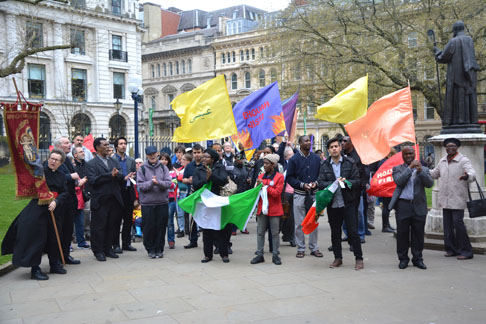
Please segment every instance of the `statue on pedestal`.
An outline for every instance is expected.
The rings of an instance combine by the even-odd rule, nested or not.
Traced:
[[[459,133],[482,133],[478,123],[477,95],[476,91],[477,81],[477,71],[479,71],[479,66],[475,58],[473,39],[464,33],[464,23],[460,21],[453,23],[453,37],[447,44],[444,50],[440,51],[434,45],[434,51],[437,62],[447,64],[446,87],[446,96],[444,102],[444,107],[442,120],[443,126],[442,134]]]

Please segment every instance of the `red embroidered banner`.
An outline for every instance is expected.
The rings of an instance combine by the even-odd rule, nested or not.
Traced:
[[[20,91],[18,99],[15,103],[0,103],[4,110],[4,115],[5,127],[11,155],[11,162],[14,165],[16,177],[16,199],[29,198],[39,198],[39,204],[46,204],[54,199],[54,195],[48,189],[43,173],[43,166],[38,151],[39,125],[39,115],[42,104],[35,104],[27,102],[24,97],[24,103],[20,99]]]

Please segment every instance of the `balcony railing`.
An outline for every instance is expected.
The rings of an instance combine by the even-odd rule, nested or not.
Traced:
[[[127,51],[115,50],[111,49],[113,50],[109,50],[109,59],[111,60],[127,62]]]

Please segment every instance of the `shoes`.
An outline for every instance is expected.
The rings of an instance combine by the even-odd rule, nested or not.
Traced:
[[[47,280],[50,278],[45,274],[43,273],[39,267],[35,268],[32,268],[31,273],[31,279],[36,280]]]
[[[85,244],[79,245],[78,246],[79,249],[90,249],[90,245],[86,243]]]
[[[215,247],[217,248],[215,248],[213,253],[215,254],[219,254],[220,252],[219,248]]]
[[[294,240],[291,240],[290,243],[291,248],[292,247],[296,247],[296,244]]]
[[[343,264],[342,259],[335,259],[330,265],[329,267],[331,268],[335,268],[339,267]]]
[[[155,252],[154,251],[150,251],[149,253],[148,251],[148,257],[152,259],[155,259],[157,256]]]
[[[375,229],[375,226],[372,224],[368,223],[367,225],[369,229]]]
[[[106,261],[106,258],[104,254],[102,253],[96,253],[95,256],[96,259],[101,262]]]
[[[81,261],[73,258],[72,256],[68,256],[65,260],[66,264],[76,265],[81,263]]]
[[[236,236],[237,234],[234,230],[231,234],[232,236]]]
[[[314,256],[316,257],[321,258],[323,257],[323,254],[318,250],[314,251],[313,251],[309,254]]]
[[[458,253],[450,252],[446,252],[448,253],[444,254],[444,257],[454,257],[459,255]]]
[[[177,234],[177,238],[181,238],[184,237],[184,232],[182,231]]]
[[[159,251],[160,252],[156,252],[155,255],[156,258],[163,258],[163,252]]]
[[[361,244],[365,244],[366,242],[364,238],[361,238],[360,241]]]
[[[233,254],[233,251],[231,247],[229,245],[228,247],[228,254]]]
[[[114,246],[113,248],[113,252],[117,254],[121,254],[123,253],[122,249],[118,246]]]
[[[329,246],[328,249],[328,251],[333,251],[333,246]]]
[[[364,268],[364,264],[363,260],[356,260],[355,269],[357,271],[358,271]]]
[[[395,233],[395,230],[389,226],[384,228],[383,227],[382,232],[387,233]]]
[[[399,269],[406,269],[408,266],[409,261],[403,260],[401,260],[399,264]]]
[[[250,234],[248,230],[246,228],[244,231],[239,231],[243,234]]]
[[[132,252],[137,251],[137,249],[131,245],[124,245],[122,249],[126,251],[130,251]]]
[[[426,265],[422,262],[424,261],[416,261],[412,263],[414,264],[413,265],[418,268],[423,270],[427,269]]]
[[[53,274],[66,274],[67,272],[60,264],[59,265],[53,266],[50,268],[50,273]]]
[[[73,252],[74,249],[73,248],[71,244],[69,249],[71,253],[72,252]]]
[[[299,258],[304,258],[305,254],[305,252],[303,251],[297,251],[296,257]]]
[[[276,265],[281,265],[282,263],[280,257],[277,255],[273,255],[272,260],[272,262]]]
[[[464,260],[473,259],[473,258],[472,254],[471,256],[467,256],[461,255],[456,258],[459,260]]]
[[[190,244],[184,246],[185,249],[195,248],[198,247],[197,243],[192,243],[193,242],[189,243]]]
[[[228,257],[226,256],[222,258],[222,261],[225,263],[229,263],[230,261]]]
[[[107,257],[114,258],[119,258],[119,256],[112,250],[105,252],[105,256]]]
[[[169,249],[174,249],[175,247],[175,243],[173,242],[169,242],[168,245],[169,245]]]
[[[365,235],[370,236],[373,234],[368,230],[366,230],[365,233]]]
[[[202,262],[200,263],[207,263],[213,260],[211,259],[213,258],[206,257],[200,261]]]
[[[263,256],[262,255],[258,255],[252,259],[250,263],[252,264],[256,264],[261,263],[265,261]]]

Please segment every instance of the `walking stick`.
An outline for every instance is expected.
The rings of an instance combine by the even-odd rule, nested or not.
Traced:
[[[54,214],[53,211],[50,211],[51,216],[53,224],[56,237],[60,253],[62,263],[65,267],[65,261],[63,253],[61,244],[57,227]]]
[[[438,89],[439,103],[441,112],[443,112],[442,102],[441,93],[440,79],[438,61],[437,63],[437,59],[435,59],[436,68],[437,80]],[[434,30],[430,29],[427,32],[428,37],[432,39],[434,48],[435,48],[437,43],[436,44],[435,34]],[[435,52],[434,55],[435,57]]]

